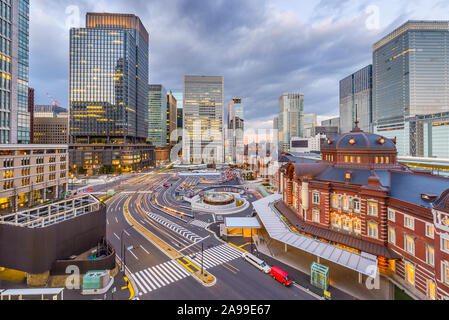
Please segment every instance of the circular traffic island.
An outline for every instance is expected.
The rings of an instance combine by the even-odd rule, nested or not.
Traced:
[[[213,192],[204,195],[203,200],[204,203],[211,206],[226,206],[231,204],[235,202],[235,196],[229,193],[217,192]]]

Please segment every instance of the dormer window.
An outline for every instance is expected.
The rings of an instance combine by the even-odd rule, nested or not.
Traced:
[[[328,145],[332,145],[333,143],[334,142],[330,139],[328,139],[327,142]]]
[[[350,137],[349,144],[351,145],[355,145],[356,144],[356,140],[352,137],[351,139]]]
[[[385,137],[384,139],[383,137],[377,140],[377,142],[378,144],[383,145],[386,143]]]
[[[345,180],[346,182],[350,182],[352,179],[352,173],[351,171],[347,171],[345,174]]]

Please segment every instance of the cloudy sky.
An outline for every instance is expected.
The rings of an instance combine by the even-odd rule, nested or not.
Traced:
[[[168,89],[182,88],[182,75],[223,75],[225,79],[225,97],[227,101],[236,95],[245,99],[247,126],[252,129],[272,128],[272,119],[277,115],[278,97],[284,92],[299,92],[305,94],[305,111],[317,113],[321,119],[338,115],[339,80],[372,62],[372,44],[409,19],[427,19],[438,20],[449,19],[449,0],[381,0],[377,1],[351,0],[130,0],[31,0],[30,29],[30,86],[36,89],[36,104],[49,104],[47,91],[66,108],[68,104],[68,83],[69,27],[84,27],[86,12],[134,13],[140,17],[150,34],[150,83],[162,83]]]

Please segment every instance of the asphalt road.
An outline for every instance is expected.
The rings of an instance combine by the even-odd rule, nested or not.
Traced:
[[[173,197],[174,191],[186,180],[182,178],[168,188],[163,187],[170,175],[142,174],[133,179],[129,179],[120,188],[125,190],[107,201],[107,237],[120,256],[123,242],[125,248],[132,247],[132,250],[125,250],[126,264],[134,279],[138,290],[137,297],[142,300],[215,300],[307,300],[316,298],[295,287],[286,288],[242,259],[241,251],[216,239],[201,223],[213,219],[211,215],[196,216],[195,220],[185,217],[181,221],[178,214],[167,213],[152,201],[154,193],[159,204],[181,212],[188,211]],[[197,268],[201,268],[201,244],[194,244],[205,238],[202,242],[204,250],[203,263],[207,271],[214,275],[218,281],[210,288],[205,287],[196,280],[188,269],[170,258],[133,228],[129,226],[124,217],[124,204],[129,197],[129,211],[133,218],[158,237],[178,250],[186,248],[183,252],[188,260],[182,260],[192,262]],[[197,179],[189,180],[199,184],[193,188],[204,188]],[[252,202],[256,197],[249,194],[248,199]],[[249,209],[244,214],[251,213],[253,209]],[[110,185],[105,189],[115,187]],[[197,271],[191,265],[190,269]],[[103,190],[98,188],[96,192]]]

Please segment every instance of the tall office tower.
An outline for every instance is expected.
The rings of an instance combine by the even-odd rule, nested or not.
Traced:
[[[167,137],[167,145],[171,146],[171,147],[175,145],[178,140],[176,136],[175,137],[177,126],[177,101],[175,97],[171,94],[167,94],[167,111],[166,115]],[[173,138],[172,136],[173,133]]]
[[[279,129],[278,125],[279,119],[280,118],[276,117],[273,119],[273,130],[277,130]]]
[[[304,114],[304,118],[303,127],[304,128],[303,133],[303,137],[308,137],[306,138],[314,137],[313,133],[316,126],[317,128],[318,124],[317,117],[317,114],[313,113],[310,113],[308,114]]]
[[[183,118],[184,123],[183,138],[183,162],[199,164],[203,163],[208,164],[224,163],[224,77],[220,76],[184,76],[183,83]]]
[[[85,170],[96,169],[107,163],[122,168],[132,169],[141,166],[147,154],[143,151],[148,134],[148,89],[149,67],[149,35],[139,18],[135,15],[102,13],[86,13],[86,28],[73,28],[70,32],[70,128],[71,144],[70,149],[74,156],[86,158],[76,160],[82,163]],[[75,150],[83,150],[82,154],[78,154]],[[89,147],[95,144],[95,148]]]
[[[448,111],[449,107],[449,54],[447,49],[449,45],[449,21],[409,21],[373,45],[373,108],[375,127],[375,132],[390,138],[397,138],[397,147],[399,155],[413,155],[417,153],[416,139],[410,139],[417,134],[416,128],[409,127],[408,118],[420,115],[425,115]]]
[[[372,132],[372,83],[372,65],[368,65],[368,66],[352,74],[340,81],[340,129],[342,134],[350,132],[354,129],[356,120],[356,113],[359,123],[359,128],[366,132]]]
[[[167,91],[162,85],[158,84],[149,85],[148,122],[148,137],[147,141],[156,146],[166,146],[167,144]]]
[[[244,140],[244,109],[241,98],[233,98],[228,104],[228,124],[227,128],[228,134],[227,150],[225,150],[227,157],[226,162],[232,162],[238,164],[243,164]]]
[[[28,88],[28,111],[30,115],[30,143],[33,144],[34,142],[34,134],[33,130],[34,120],[34,104],[35,98],[34,100],[35,94],[35,90],[32,88]]]
[[[29,0],[1,0],[0,3],[0,34],[1,38],[0,55],[0,70],[1,74],[0,89],[0,144],[27,144],[31,142],[30,137],[30,115],[28,111],[29,39]]]
[[[278,122],[279,132],[279,136],[278,140],[279,146],[279,151],[288,151],[290,147],[290,142],[292,137],[302,137],[303,133],[304,117],[304,95],[296,93],[285,93],[280,96],[279,101],[279,118]]]
[[[179,89],[174,89],[176,90],[170,90],[170,94],[172,94],[175,98],[177,102],[177,128],[182,129],[183,127],[183,91]]]

